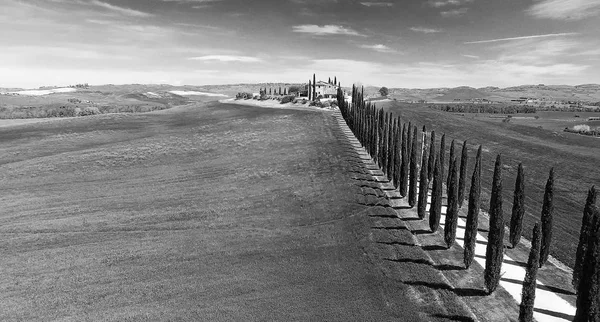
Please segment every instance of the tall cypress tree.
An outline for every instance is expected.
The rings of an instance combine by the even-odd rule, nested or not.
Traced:
[[[480,180],[481,172],[481,160],[482,146],[480,145],[477,153],[476,160],[471,181],[469,199],[467,220],[466,222],[464,248],[464,263],[466,268],[469,268],[473,260],[478,226],[478,217],[480,206],[481,178]]]
[[[518,169],[517,178],[516,178],[512,210],[510,226],[510,242],[513,249],[519,242],[521,237],[523,217],[525,212],[524,205],[524,199],[525,195],[524,188],[524,175],[522,163],[520,163]]]
[[[455,241],[458,216],[458,169],[457,160],[453,159],[451,162],[449,172],[450,179],[448,193],[448,202],[446,215],[445,220],[444,235],[444,239],[447,246],[449,249]]]
[[[383,133],[382,148],[382,152],[380,162],[382,171],[383,171],[385,175],[387,171],[387,163],[388,143],[389,139],[388,137],[389,131],[389,127],[391,118],[389,113],[385,113],[384,122]]]
[[[490,201],[489,214],[489,224],[488,243],[486,249],[486,259],[484,277],[486,288],[490,294],[495,290],[499,283],[503,254],[504,221],[502,207],[502,172],[501,157],[499,154],[496,160]]]
[[[412,122],[409,121],[409,124],[407,129],[408,131],[408,139],[407,144],[408,142],[407,149],[407,153],[409,157],[409,159],[412,154],[411,149],[412,149],[413,131],[413,127]]]
[[[430,142],[431,140],[430,147],[428,165],[428,174],[427,172],[428,181],[432,181],[433,177],[433,174],[435,166],[435,158],[436,154],[435,143],[435,131],[432,130],[431,135]]]
[[[310,80],[309,79],[307,91],[308,99],[310,101],[312,97],[312,89],[311,91],[312,87],[312,84]]]
[[[443,134],[441,139],[440,146],[439,157],[441,165],[441,172],[442,178],[445,178],[445,172],[444,168],[445,164],[445,145],[446,147],[445,140],[445,134]]]
[[[418,147],[417,127],[415,126],[413,130],[411,149],[410,166],[410,176],[409,195],[409,199],[408,201],[410,206],[413,207],[417,204],[417,198],[418,176]]]
[[[338,84],[337,79],[336,75],[335,77],[334,75],[334,85],[337,85]]]
[[[401,177],[402,159],[402,144],[403,136],[401,119],[398,116],[397,127],[397,136],[395,146],[395,151],[394,174],[394,185],[396,189],[400,188]]]
[[[588,243],[586,255],[582,266],[581,281],[586,281],[579,283],[577,291],[576,312],[575,317],[573,321],[600,321],[600,212],[598,208],[594,206],[592,212],[593,222],[590,237]]]
[[[595,187],[593,186],[589,189],[583,213],[582,223],[580,231],[579,241],[575,259],[575,264],[573,270],[573,274],[572,283],[576,291],[578,289],[582,271],[583,263],[585,257],[588,249],[587,248],[590,238],[593,221],[593,209],[596,203],[597,197],[597,193]]]
[[[402,163],[401,170],[400,191],[400,195],[404,197],[407,195],[408,178],[409,172],[409,165],[410,161],[408,155],[408,143],[409,145],[408,136],[408,132],[405,123],[403,127],[402,146]]]
[[[541,229],[542,233],[542,240],[540,258],[540,268],[548,260],[552,237],[553,220],[554,206],[553,202],[554,188],[554,170],[555,169],[551,168],[548,180],[547,180],[543,202],[541,219],[542,225]]]
[[[421,162],[420,176],[419,185],[419,191],[417,207],[417,212],[420,219],[424,219],[426,210],[428,193],[428,158],[427,154],[428,152],[426,148],[423,152],[423,156]]]
[[[466,139],[463,143],[461,158],[460,171],[459,178],[458,197],[458,201],[459,207],[462,207],[465,195],[466,183],[466,175],[468,163],[468,157],[467,142]]]
[[[317,96],[316,98],[316,74],[313,74],[313,88],[312,99],[315,100],[316,100]]]
[[[535,300],[536,284],[537,273],[539,264],[539,260],[541,239],[540,224],[536,223],[533,230],[532,244],[527,264],[526,273],[523,284],[522,291],[522,296],[520,305],[519,322],[528,322],[533,321],[534,304]]]
[[[387,167],[386,171],[388,180],[391,182],[393,179],[393,164],[394,154],[395,150],[394,149],[395,139],[396,119],[392,118],[392,114],[390,112],[390,124],[388,138],[388,149],[386,167]]]
[[[455,158],[455,142],[454,138],[451,142],[450,147],[450,152],[448,164],[448,169],[450,170],[450,167]],[[451,175],[450,171],[449,171],[448,175],[446,179],[446,186],[447,190],[446,191],[447,195],[449,194],[450,184]]]
[[[436,160],[434,172],[432,191],[432,201],[430,206],[429,217],[429,224],[431,232],[434,232],[438,229],[441,215],[442,203],[442,181],[441,166],[439,156]]]

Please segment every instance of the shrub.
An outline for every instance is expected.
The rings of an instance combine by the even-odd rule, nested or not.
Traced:
[[[486,259],[484,275],[485,285],[489,293],[492,293],[497,287],[499,283],[503,254],[504,221],[502,207],[502,174],[501,157],[499,154],[496,159],[489,210],[489,224],[488,243],[486,249]]]
[[[465,231],[464,250],[464,259],[465,267],[469,268],[473,260],[478,226],[478,217],[480,205],[481,179],[480,180],[481,170],[481,158],[482,148],[480,145],[477,154],[473,173],[471,181],[470,192],[469,197],[468,212]]]
[[[533,321],[533,314],[535,298],[537,273],[539,264],[539,260],[541,237],[540,227],[539,223],[536,223],[533,229],[533,234],[531,250],[530,251],[526,269],[526,274],[523,282],[522,295],[520,306],[519,318],[519,322],[526,322]]]
[[[553,218],[554,208],[553,200],[554,190],[554,169],[552,168],[549,175],[546,185],[542,210],[541,220],[542,224],[542,239],[540,259],[540,268],[546,262],[549,256],[549,252],[552,238]]]
[[[286,96],[283,96],[281,99],[281,104],[284,104],[289,103],[294,101],[295,97],[296,96],[290,95]]]
[[[522,227],[522,223],[525,209],[524,208],[524,176],[522,163],[520,163],[518,169],[517,178],[516,178],[514,194],[513,201],[513,205],[510,224],[510,235],[509,237],[511,245],[514,249],[519,242],[521,237]]]

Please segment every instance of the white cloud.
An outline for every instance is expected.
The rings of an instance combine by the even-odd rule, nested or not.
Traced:
[[[380,52],[385,53],[391,53],[396,52],[395,50],[385,45],[381,44],[378,44],[374,45],[361,45],[360,47],[362,48],[369,49]]]
[[[553,34],[535,35],[517,37],[505,38],[493,39],[489,40],[485,40],[466,42],[463,44],[477,44],[486,43],[501,42],[508,41],[521,40],[532,39],[543,38],[554,37],[569,36],[578,35],[578,33],[557,33]]]
[[[473,55],[465,54],[461,54],[461,56],[474,59],[479,59],[480,57],[481,56]]]
[[[371,7],[392,7],[393,5],[393,3],[389,2],[362,2],[360,3],[364,6]]]
[[[108,3],[102,2],[98,0],[94,0],[90,2],[90,3],[97,6],[122,14],[129,16],[138,17],[149,17],[153,16],[152,14],[132,9],[118,6]]]
[[[336,25],[326,25],[322,26],[314,25],[300,25],[296,26],[293,26],[293,31],[300,33],[308,33],[316,35],[345,35],[362,36],[358,32],[350,28],[346,28],[342,26]]]
[[[473,0],[434,0],[428,2],[430,6],[437,8],[453,5],[457,6],[460,5],[464,5],[462,4],[473,2]]]
[[[441,29],[437,29],[421,27],[412,27],[409,29],[415,32],[426,33],[426,34],[433,33],[438,33],[442,31]]]
[[[440,12],[440,14],[444,17],[455,17],[463,15],[468,11],[468,8],[459,8],[461,9],[457,9],[445,11]]]
[[[229,55],[205,55],[207,56],[202,56],[187,58],[190,60],[209,61],[232,62],[238,62],[251,63],[262,62],[262,60],[256,57],[247,56]]]
[[[560,20],[579,20],[588,17],[600,14],[600,0],[542,0],[532,6],[527,11],[527,13],[537,18],[544,18]]]

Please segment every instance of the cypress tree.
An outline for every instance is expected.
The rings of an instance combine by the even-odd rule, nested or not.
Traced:
[[[395,144],[395,151],[394,174],[394,185],[397,190],[400,186],[401,176],[402,152],[402,144],[403,136],[402,129],[401,120],[398,116],[397,125],[397,136]]]
[[[525,195],[524,190],[524,175],[522,163],[520,163],[518,169],[517,178],[516,178],[514,194],[512,211],[510,225],[510,242],[513,249],[519,242],[521,237],[523,216],[525,211],[524,206],[524,199]]]
[[[313,88],[312,99],[315,100],[316,100],[317,96],[316,98],[316,76],[317,75],[313,74]]]
[[[410,143],[408,140],[408,132],[405,123],[403,127],[402,148],[402,163],[401,170],[400,191],[400,195],[404,197],[407,195],[408,178],[409,172],[409,164],[410,162],[408,154],[408,144]]]
[[[427,148],[423,152],[423,156],[421,162],[420,176],[419,185],[419,191],[417,207],[417,212],[420,219],[424,219],[426,210],[428,193],[428,163]]]
[[[450,179],[448,191],[448,202],[446,215],[445,220],[444,235],[444,239],[447,246],[449,249],[455,241],[458,216],[458,169],[457,160],[453,159],[450,164],[449,173]]]
[[[382,146],[382,152],[380,162],[381,166],[381,170],[386,174],[387,170],[387,159],[389,135],[389,130],[390,122],[391,118],[389,113],[385,113],[384,121]]]
[[[536,223],[533,230],[532,246],[530,251],[524,280],[522,290],[522,296],[520,305],[519,322],[528,322],[533,321],[534,304],[535,300],[537,271],[538,271],[541,240],[540,224]]]
[[[337,85],[338,84],[337,79],[336,75],[335,77],[334,75],[334,85]]]
[[[554,187],[554,170],[552,167],[546,185],[542,210],[541,220],[542,226],[541,225],[542,237],[541,249],[540,258],[540,268],[548,260],[552,237],[553,219],[554,207],[553,203]]]
[[[499,283],[503,254],[504,221],[502,207],[502,174],[501,157],[499,154],[496,160],[490,201],[489,214],[489,224],[488,243],[486,249],[486,259],[484,277],[486,288],[490,294],[495,290]]]
[[[269,95],[272,95],[272,88],[269,88]]]
[[[328,84],[331,84],[331,79],[329,76],[328,80]]]
[[[478,226],[478,217],[480,206],[481,178],[480,180],[481,172],[481,158],[482,148],[480,144],[477,154],[473,173],[471,181],[470,192],[469,197],[468,212],[465,231],[464,252],[464,263],[466,268],[469,268],[473,260]]]
[[[393,180],[393,164],[394,154],[395,150],[394,149],[395,139],[396,119],[392,117],[390,112],[390,124],[388,136],[388,149],[386,165],[387,169],[386,168],[387,177],[390,182]]]
[[[418,150],[417,145],[418,147],[417,127],[415,126],[413,130],[412,143],[410,162],[410,176],[409,195],[409,199],[408,201],[410,206],[413,207],[417,204],[417,198],[418,176]]]
[[[600,212],[598,208],[593,205],[592,209],[593,225],[588,243],[587,250],[582,267],[581,276],[581,281],[586,281],[578,284],[576,305],[577,307],[575,317],[573,321],[600,321]]]
[[[407,155],[410,157],[412,154],[411,150],[412,148],[413,133],[413,129],[412,122],[409,121],[409,124],[407,129],[408,135],[408,139],[407,144],[408,142],[407,149]]]
[[[282,91],[280,86],[279,89],[278,94],[281,95],[282,95]]]
[[[461,157],[460,172],[459,176],[458,197],[458,201],[459,207],[462,207],[465,195],[466,185],[466,174],[468,163],[468,157],[467,142],[466,139],[463,143]]]
[[[441,166],[439,158],[436,158],[434,173],[432,191],[432,199],[430,207],[429,216],[429,224],[431,232],[434,232],[438,229],[441,215],[442,203],[442,183]]]
[[[428,174],[427,172],[428,181],[432,181],[433,177],[433,174],[435,166],[435,158],[436,154],[435,143],[435,131],[432,130],[431,135],[431,139],[428,164]]]
[[[597,197],[597,193],[593,185],[589,190],[584,209],[578,245],[575,258],[575,264],[573,270],[573,274],[572,283],[576,291],[578,289],[582,271],[583,261],[586,255],[593,222],[593,209],[595,205]]]
[[[311,87],[312,89],[312,84],[310,80],[309,79],[307,91],[308,99],[310,101],[312,97],[312,92]]]
[[[445,145],[446,147],[445,140],[445,134],[443,134],[441,139],[439,155],[441,166],[441,174],[443,179],[445,176],[444,166],[445,164]]]
[[[450,154],[448,163],[448,167],[449,171],[446,180],[447,195],[449,194],[450,184],[451,175],[450,171],[450,167],[455,158],[455,142],[454,138],[451,142],[450,147]]]

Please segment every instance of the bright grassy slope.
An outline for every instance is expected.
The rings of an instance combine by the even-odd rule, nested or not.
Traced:
[[[365,258],[358,242],[390,248],[368,241],[369,225],[363,222],[369,212],[355,201],[356,182],[350,179],[348,152],[338,139],[332,116],[319,112],[255,108],[233,105],[212,104],[175,108],[157,113],[97,116],[0,128],[0,204],[1,291],[0,320],[112,320],[116,321],[177,320],[237,321],[266,320],[392,320],[417,321],[418,304],[407,299],[404,285],[386,278]],[[404,276],[395,266],[390,275]],[[370,257],[390,266],[375,254]],[[424,265],[418,271],[433,270]]]
[[[462,140],[468,140],[470,163],[468,172],[471,176],[477,145],[482,144],[484,148],[482,164],[482,195],[484,199],[482,205],[486,210],[489,205],[489,196],[496,153],[501,153],[504,166],[503,172],[504,184],[504,208],[505,222],[509,222],[512,205],[512,198],[518,163],[523,162],[525,171],[526,209],[523,231],[526,237],[530,239],[533,225],[540,217],[545,183],[550,167],[555,167],[555,202],[554,241],[550,253],[569,266],[573,265],[587,190],[593,185],[600,186],[600,139],[561,132],[554,134],[552,130],[517,124],[503,123],[481,117],[477,118],[469,114],[463,116],[431,109],[419,104],[403,104],[391,102],[379,105],[386,109],[400,114],[406,121],[416,122],[420,129],[425,124],[428,130],[435,130],[439,149],[439,139],[442,133],[446,133],[446,143],[456,138],[462,146]]]

